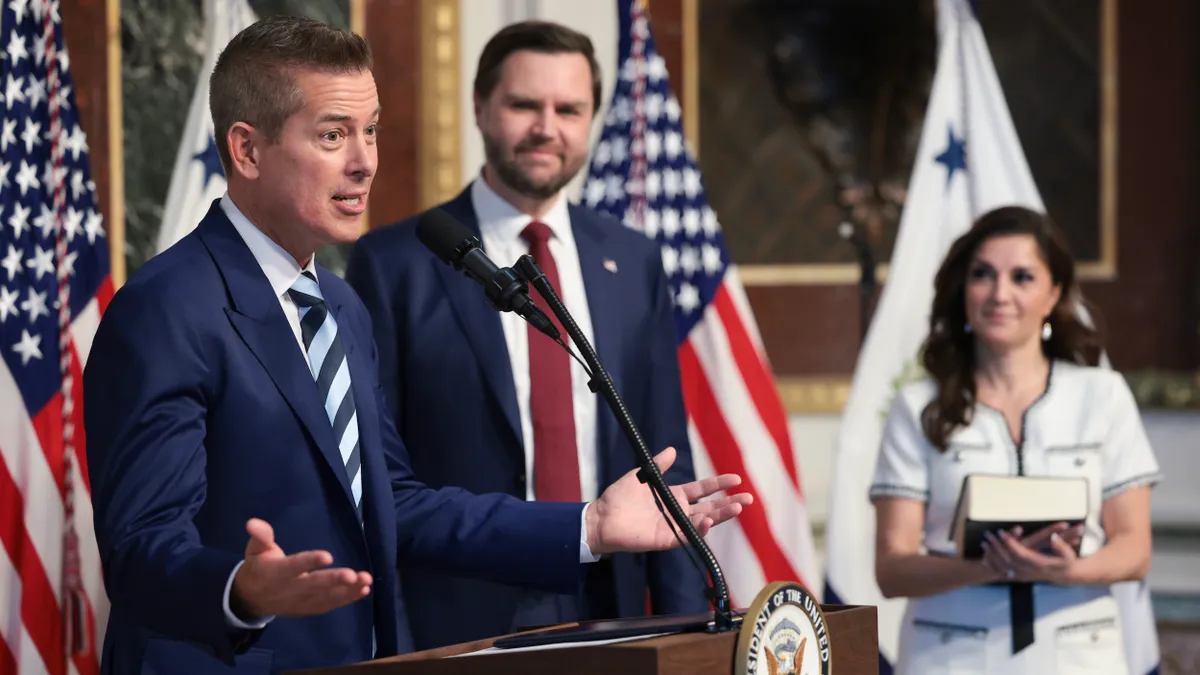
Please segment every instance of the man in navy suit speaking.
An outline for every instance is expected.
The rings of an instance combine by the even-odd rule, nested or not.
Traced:
[[[630,472],[594,500],[533,504],[504,495],[476,496],[459,489],[432,489],[418,480],[384,403],[370,316],[350,286],[313,262],[318,247],[355,240],[377,164],[376,130],[380,110],[368,46],[360,37],[307,19],[280,16],[253,24],[229,42],[210,79],[210,105],[229,189],[193,232],[139,269],[113,299],[97,331],[85,374],[85,422],[96,531],[111,608],[101,661],[103,673],[165,674],[263,673],[351,663],[408,651],[412,647],[396,562],[567,593],[581,586],[581,569],[609,552],[669,549],[676,542],[646,488]],[[728,476],[672,488],[702,534],[751,503],[745,494],[702,499],[738,484],[739,477]],[[448,449],[467,441],[453,431],[439,439]],[[664,471],[676,458],[669,448],[655,458]]]
[[[418,476],[431,485],[460,487],[476,493],[503,492],[532,502],[588,501],[635,466],[635,454],[610,411],[588,387],[588,374],[557,344],[513,313],[499,314],[489,306],[479,288],[436,258],[415,236],[417,217],[363,235],[352,252],[346,277],[372,313],[386,402]],[[667,479],[679,483],[694,479],[668,287],[657,246],[646,237],[599,213],[569,204],[565,188],[587,160],[590,128],[600,104],[601,75],[589,37],[553,22],[528,21],[507,26],[491,38],[480,56],[474,84],[475,117],[487,156],[482,172],[460,195],[439,207],[472,230],[497,265],[510,265],[526,252],[533,256],[600,357],[650,448],[673,446],[678,453]],[[616,554],[588,567],[586,581],[578,591],[550,593],[464,577],[453,570],[401,568],[406,602],[432,619],[412,627],[415,645],[424,649],[508,633],[528,626],[646,614],[648,596],[654,613],[706,612],[705,578],[680,549],[646,554]],[[550,314],[549,306],[531,289],[534,300]],[[449,434],[463,442],[447,445]]]

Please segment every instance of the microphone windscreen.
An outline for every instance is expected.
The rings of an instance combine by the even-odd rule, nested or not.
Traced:
[[[463,252],[460,248],[463,243],[476,238],[471,230],[440,208],[434,208],[420,215],[416,227],[416,235],[420,242],[432,251],[439,259],[449,264],[457,263]]]

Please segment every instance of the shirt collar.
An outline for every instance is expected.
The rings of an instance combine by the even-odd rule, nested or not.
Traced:
[[[534,219],[506,201],[489,186],[481,174],[471,184],[471,196],[482,235],[486,233],[505,241],[511,241],[520,238],[522,231]],[[573,233],[571,229],[567,199],[564,191],[560,191],[550,209],[540,220],[548,226],[556,238],[563,241],[573,241]]]
[[[303,270],[309,272],[316,278],[315,254],[302,269],[291,255],[254,225],[238,208],[226,192],[220,200],[221,208],[248,247],[264,273],[277,297],[283,296],[290,289]]]

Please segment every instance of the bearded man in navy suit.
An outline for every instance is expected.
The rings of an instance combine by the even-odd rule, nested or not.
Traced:
[[[530,503],[501,494],[476,496],[458,488],[434,489],[420,482],[384,402],[370,316],[349,285],[313,262],[318,247],[355,240],[376,170],[379,105],[367,43],[354,34],[298,17],[273,17],[249,26],[230,42],[215,65],[210,87],[210,105],[229,189],[193,232],[140,268],[116,294],[100,324],[85,371],[85,422],[95,524],[111,611],[103,647],[102,672],[152,674],[273,673],[286,670],[348,664],[411,650],[408,614],[399,599],[409,581],[397,577],[396,563],[562,592],[577,590],[586,567],[610,552],[669,548],[675,540],[645,487],[630,473],[591,502]],[[700,532],[737,514],[749,498],[735,495],[695,502],[738,483],[736,476],[673,487]],[[440,441],[448,450],[464,443],[459,433],[447,433]],[[656,458],[666,471],[676,456],[670,448]]]
[[[460,487],[476,493],[500,492],[537,503],[587,501],[635,467],[635,453],[610,412],[588,388],[586,374],[561,347],[513,314],[494,312],[478,286],[434,257],[415,237],[416,217],[364,235],[354,248],[346,275],[373,317],[386,403],[419,477],[433,485]],[[472,230],[491,259],[503,267],[527,252],[537,261],[598,353],[650,448],[672,446],[678,453],[667,479],[682,483],[693,478],[668,284],[656,245],[609,217],[569,204],[565,188],[587,159],[589,131],[598,108],[602,78],[588,37],[556,23],[531,21],[508,26],[491,39],[480,56],[474,87],[475,115],[487,156],[480,175],[457,197],[439,207]],[[417,648],[429,648],[511,632],[528,626],[646,614],[706,612],[705,577],[681,549],[654,553],[612,555],[588,567],[584,587],[570,592],[540,591],[465,577],[453,571],[402,567],[406,602],[431,619],[412,627]],[[550,315],[549,306],[532,290],[535,300]]]

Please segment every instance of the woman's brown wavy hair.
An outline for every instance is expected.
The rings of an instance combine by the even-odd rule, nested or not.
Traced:
[[[1028,235],[1033,237],[1056,285],[1061,287],[1060,298],[1048,319],[1052,327],[1052,338],[1042,343],[1044,353],[1049,357],[1087,365],[1097,365],[1103,348],[1099,331],[1085,323],[1078,310],[1082,303],[1076,283],[1074,261],[1062,236],[1048,216],[1024,207],[1008,206],[995,209],[981,216],[968,231],[955,241],[937,274],[928,335],[922,347],[922,362],[928,374],[937,383],[937,395],[924,409],[921,422],[926,436],[935,447],[944,451],[953,432],[967,423],[976,401],[975,362],[975,337],[966,329],[965,288],[968,273],[978,250],[985,241],[999,236]],[[1094,324],[1096,313],[1088,312]]]

